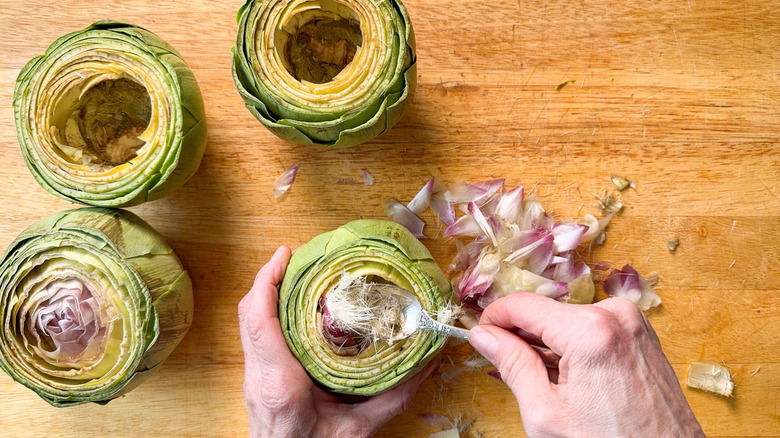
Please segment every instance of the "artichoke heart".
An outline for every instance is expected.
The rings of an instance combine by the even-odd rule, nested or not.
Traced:
[[[399,286],[413,293],[427,312],[434,315],[449,308],[452,291],[451,286],[427,249],[408,230],[393,222],[377,220],[358,220],[346,224],[335,230],[319,235],[298,249],[293,255],[280,289],[279,314],[282,330],[289,347],[313,379],[333,392],[363,395],[373,395],[386,390],[409,378],[424,367],[445,345],[447,336],[431,331],[420,331],[408,338],[393,342],[361,339],[357,334],[344,332],[333,326],[324,298],[338,286],[345,275],[354,278],[368,277],[372,281]]]
[[[368,141],[395,125],[411,102],[416,85],[416,60],[413,30],[406,9],[399,0],[248,0],[239,11],[237,43],[233,50],[233,79],[249,111],[273,133],[284,140],[301,144],[320,144],[330,147],[350,147]]]
[[[206,145],[206,122],[202,97],[194,76],[179,54],[169,45],[150,31],[131,25],[102,20],[86,28],[61,37],[50,46],[44,55],[33,58],[18,75],[14,95],[15,123],[23,156],[34,177],[47,191],[69,201],[93,206],[118,207],[135,205],[167,195],[185,183],[197,170]]]
[[[16,381],[28,387],[53,406],[64,407],[90,402],[103,403],[125,394],[145,380],[171,353],[189,329],[193,314],[192,284],[189,276],[172,250],[157,232],[135,215],[126,211],[102,208],[84,208],[55,214],[32,225],[11,244],[0,262],[0,367]]]

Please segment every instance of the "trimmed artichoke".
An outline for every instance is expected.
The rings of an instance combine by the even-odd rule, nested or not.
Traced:
[[[233,49],[233,79],[249,111],[274,134],[287,141],[303,144],[320,144],[332,147],[349,147],[369,141],[394,125],[411,102],[416,84],[416,58],[413,31],[406,9],[399,0],[248,0],[238,12],[237,44]]]
[[[291,350],[312,377],[331,391],[364,395],[373,395],[388,389],[407,379],[423,368],[445,345],[447,336],[423,329],[407,339],[395,342],[363,342],[350,333],[339,333],[338,329],[329,325],[329,316],[324,305],[326,295],[338,285],[343,274],[354,278],[369,277],[372,281],[393,284],[414,292],[425,310],[434,315],[449,308],[452,288],[426,248],[407,230],[394,222],[375,220],[358,220],[346,224],[333,231],[319,235],[298,249],[293,255],[280,289],[279,316],[284,336]]]
[[[126,211],[98,208],[85,208],[55,214],[32,225],[11,244],[0,264],[0,367],[16,381],[28,387],[52,405],[63,407],[89,402],[104,402],[123,395],[146,379],[178,345],[190,326],[193,314],[192,286],[189,276],[172,250],[157,232],[135,215]]]
[[[206,145],[206,125],[204,105],[195,77],[182,58],[171,46],[151,32],[140,27],[109,21],[100,21],[84,29],[61,37],[50,46],[44,55],[33,58],[19,74],[14,93],[15,122],[22,153],[31,172],[40,185],[52,194],[72,202],[95,206],[118,207],[135,205],[167,195],[185,183],[197,170]]]

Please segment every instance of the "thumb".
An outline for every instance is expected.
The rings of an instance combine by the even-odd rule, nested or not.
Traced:
[[[521,411],[531,408],[550,398],[552,389],[547,370],[542,359],[527,343],[517,336],[506,330],[496,326],[484,324],[474,327],[469,334],[469,342],[498,369],[502,378],[512,390],[517,399]]]

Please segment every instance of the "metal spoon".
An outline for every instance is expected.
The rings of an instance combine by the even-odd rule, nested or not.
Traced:
[[[382,285],[376,285],[376,290],[380,293],[395,294],[402,305],[401,312],[403,316],[403,322],[400,331],[389,340],[394,341],[407,338],[420,329],[428,329],[460,339],[467,340],[468,338],[469,330],[463,329],[439,322],[432,318],[422,307],[416,296],[406,289],[392,285]]]
[[[402,306],[401,311],[403,320],[399,331],[387,340],[391,342],[407,338],[420,329],[433,330],[459,339],[468,340],[469,330],[441,323],[432,318],[422,307],[416,296],[411,292],[398,286],[387,284],[372,284],[371,289],[379,293],[394,295]],[[541,357],[548,368],[557,368],[560,357],[528,333],[518,329],[516,334],[534,348]]]

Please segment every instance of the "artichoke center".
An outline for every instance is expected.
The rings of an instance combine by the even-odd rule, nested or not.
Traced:
[[[326,83],[332,81],[345,67],[351,63],[358,49],[363,44],[359,21],[352,18],[346,18],[330,14],[326,16],[316,16],[307,21],[303,19],[292,21],[298,24],[304,24],[286,26],[284,31],[288,34],[282,53],[288,72],[299,81],[306,81],[318,84]]]
[[[36,341],[39,348],[58,360],[66,361],[81,357],[103,344],[106,339],[109,321],[101,307],[99,300],[84,283],[76,279],[65,279],[52,282],[46,287],[44,299],[32,310],[27,328],[29,333]]]
[[[402,310],[404,306],[397,295],[382,292],[377,286],[394,284],[378,276],[372,275],[354,278],[344,272],[337,285],[320,299],[320,310],[322,314],[322,328],[324,336],[336,349],[339,354],[349,356],[357,354],[364,349],[381,341],[389,342],[401,332],[404,321]]]
[[[146,130],[151,119],[152,107],[149,94],[144,86],[127,78],[102,80],[78,96],[68,92],[69,99],[63,99],[60,105],[68,105],[62,126],[55,126],[61,141],[67,146],[61,150],[73,161],[103,171],[126,163],[137,156],[137,152],[146,142],[138,137]]]

